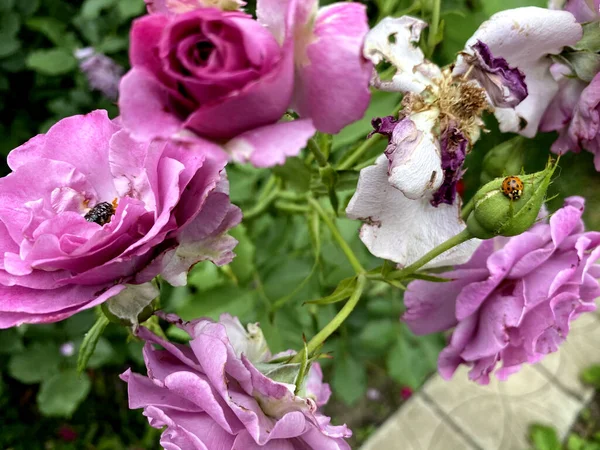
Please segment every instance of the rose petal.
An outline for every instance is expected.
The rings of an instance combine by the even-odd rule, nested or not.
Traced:
[[[384,60],[392,64],[396,69],[396,73],[390,81],[375,80],[375,86],[381,90],[420,93],[426,88],[432,85],[432,80],[441,75],[440,68],[426,60],[423,53],[418,45],[419,39],[422,31],[427,25],[424,21],[407,16],[397,18],[386,17],[366,35],[364,50],[364,55],[376,65]]]
[[[295,121],[282,122],[258,128],[244,133],[231,140],[225,145],[225,149],[236,161],[252,163],[255,167],[269,167],[284,163],[287,156],[297,156],[306,145],[311,136],[316,132],[315,127],[310,119],[300,119]]]
[[[306,48],[296,44],[296,75],[294,103],[301,117],[310,117],[317,129],[325,133],[336,134],[345,126],[362,118],[368,106],[370,98],[369,83],[372,72],[372,64],[362,56],[362,47],[365,36],[369,29],[366,14],[366,7],[357,3],[336,3],[320,10],[313,28],[305,32]]]
[[[516,67],[524,73],[529,95],[516,108],[497,108],[495,113],[500,123],[500,129],[505,132],[517,132],[530,138],[536,134],[542,115],[558,90],[558,86],[549,71],[552,61],[548,56],[560,53],[565,46],[573,46],[582,36],[582,29],[569,12],[557,11],[534,7],[523,7],[504,11],[494,14],[488,21],[484,22],[466,44],[466,52],[471,52],[470,47],[480,41],[487,45],[494,56],[505,58],[511,67]],[[459,56],[456,70],[461,71],[460,67],[464,62]]]
[[[371,253],[378,257],[391,260],[403,266],[413,263],[436,246],[464,230],[465,225],[460,218],[459,201],[452,205],[441,204],[437,208],[430,205],[428,197],[417,200],[410,200],[388,182],[386,157],[383,155],[378,158],[375,165],[362,169],[356,191],[349,204],[346,211],[349,218],[362,220],[366,223],[361,227],[360,237]],[[479,240],[471,240],[435,258],[424,267],[437,267],[462,263],[467,261],[478,246]]]

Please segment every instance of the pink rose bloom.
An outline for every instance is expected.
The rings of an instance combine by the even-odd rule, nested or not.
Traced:
[[[286,156],[297,155],[316,130],[336,134],[343,126],[362,118],[369,101],[369,82],[372,64],[362,57],[362,44],[368,28],[365,6],[355,3],[339,3],[317,10],[317,0],[259,0],[257,7],[258,21],[243,12],[201,7],[181,14],[156,12],[135,21],[131,33],[130,57],[132,69],[121,81],[119,103],[124,125],[136,139],[144,140],[157,137],[191,139],[196,135],[220,143],[235,158],[261,167],[284,163]],[[298,112],[301,119],[290,121],[280,121],[290,107]]]
[[[262,373],[274,376],[286,372],[283,365],[274,362],[259,327],[251,323],[246,330],[237,319],[224,313],[217,324],[207,318],[186,322],[173,315],[161,315],[188,333],[191,338],[189,345],[172,344],[140,326],[139,337],[147,341],[143,353],[148,373],[148,377],[127,371],[120,376],[128,385],[130,409],[143,408],[151,426],[158,428],[166,427],[161,437],[161,446],[175,450],[201,449],[242,450],[350,450],[344,439],[352,435],[346,426],[331,426],[329,418],[318,412],[318,406],[325,404],[331,394],[328,385],[322,383],[322,374],[318,364],[313,364],[298,395],[294,394],[295,385],[273,380]],[[159,344],[163,349],[156,349],[152,344]]]
[[[469,378],[481,384],[488,384],[490,374],[500,362],[503,366],[495,371],[500,380],[517,371],[523,363],[535,363],[548,353],[555,352],[568,334],[571,321],[576,319],[583,313],[596,310],[594,300],[600,296],[600,266],[595,263],[600,257],[600,232],[585,232],[581,218],[584,207],[584,199],[580,197],[569,197],[562,208],[552,215],[549,221],[536,224],[529,231],[511,238],[499,237],[483,242],[469,262],[439,276],[454,280],[443,284],[416,280],[410,283],[405,296],[406,311],[403,318],[414,333],[421,335],[455,328],[448,345],[441,353],[438,361],[439,373],[448,380],[461,363],[471,366]]]
[[[229,263],[236,241],[224,233],[241,220],[240,210],[230,203],[222,171],[227,161],[210,156],[219,150],[209,143],[194,148],[160,141],[141,143],[132,140],[116,121],[111,121],[105,111],[96,111],[84,116],[74,116],[61,120],[46,133],[36,136],[9,154],[8,163],[13,172],[0,180],[0,328],[29,323],[58,321],[117,296],[130,284],[136,285],[147,282],[160,273],[172,284],[183,284],[191,264],[208,259],[218,264]]]

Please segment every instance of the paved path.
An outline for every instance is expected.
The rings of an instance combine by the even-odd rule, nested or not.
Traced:
[[[594,391],[582,385],[578,378],[581,370],[594,363],[600,363],[600,314],[596,312],[582,316],[575,322],[567,340],[557,353],[547,356],[539,365],[527,366],[504,382],[494,380],[487,386],[480,386],[467,380],[467,369],[459,370],[451,381],[446,381],[436,375],[376,431],[360,450],[525,450],[530,448],[526,436],[528,426],[533,423],[553,425],[564,438],[580,412],[592,398]]]

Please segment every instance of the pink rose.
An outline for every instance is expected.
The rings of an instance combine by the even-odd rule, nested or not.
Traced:
[[[21,324],[58,321],[126,292],[135,292],[133,286],[148,282],[159,273],[173,285],[185,284],[188,269],[198,261],[209,259],[218,264],[227,264],[233,257],[232,249],[237,242],[225,232],[240,222],[240,210],[230,203],[223,171],[226,162],[214,144],[206,143],[192,147],[168,141],[136,142],[114,121],[110,120],[105,111],[96,111],[84,116],[74,116],[61,120],[46,133],[36,136],[9,154],[8,162],[13,172],[0,180],[0,329]],[[215,150],[220,158],[212,157]]]
[[[284,162],[286,156],[296,155],[317,129],[324,132],[336,133],[344,126],[362,117],[369,101],[368,85],[372,66],[362,56],[362,42],[368,28],[364,6],[353,3],[340,3],[317,11],[316,2],[262,0],[258,2],[258,22],[246,13],[201,7],[182,14],[153,13],[135,21],[131,33],[130,59],[133,69],[123,78],[120,88],[120,105],[124,126],[130,130],[134,138],[142,140],[158,137],[191,138],[189,133],[224,144],[224,148],[238,160],[249,161],[258,166],[268,166]],[[283,115],[291,107],[301,115],[299,120],[281,122]]]

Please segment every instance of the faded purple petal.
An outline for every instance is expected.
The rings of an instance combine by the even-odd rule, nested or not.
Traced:
[[[441,152],[438,138],[433,134],[433,130],[437,123],[438,116],[436,112],[427,110],[422,112],[411,114],[400,121],[395,126],[389,143],[385,151],[389,164],[388,172],[390,184],[402,192],[409,199],[420,199],[435,191],[443,184],[443,171],[441,165]]]
[[[549,71],[552,62],[551,55],[559,54],[565,46],[573,46],[582,38],[582,28],[571,14],[567,12],[534,7],[523,7],[498,12],[480,26],[473,36],[467,42],[463,55],[459,55],[453,74],[465,74],[468,70],[468,65],[464,58],[464,53],[472,53],[472,47],[479,41],[485,43],[495,58],[504,58],[510,67],[517,67],[525,76],[528,96],[514,108],[496,107],[495,112],[502,132],[516,132],[527,137],[533,137],[537,132],[542,116],[558,90],[558,85]]]
[[[488,94],[493,104],[498,107],[515,107],[528,96],[528,92],[524,73],[516,67],[510,67],[506,59],[494,56],[486,44],[479,40],[470,48],[474,51],[474,56],[466,55],[465,58],[471,66],[468,70],[469,77],[478,81]]]
[[[440,144],[442,155],[442,162],[441,166],[444,171],[444,181],[440,188],[434,193],[431,202],[432,206],[437,206],[442,203],[452,205],[455,200],[457,192],[457,183],[462,178],[463,172],[462,168],[466,155],[469,144],[468,140],[460,130],[451,122],[446,129],[443,130],[440,140]]]

